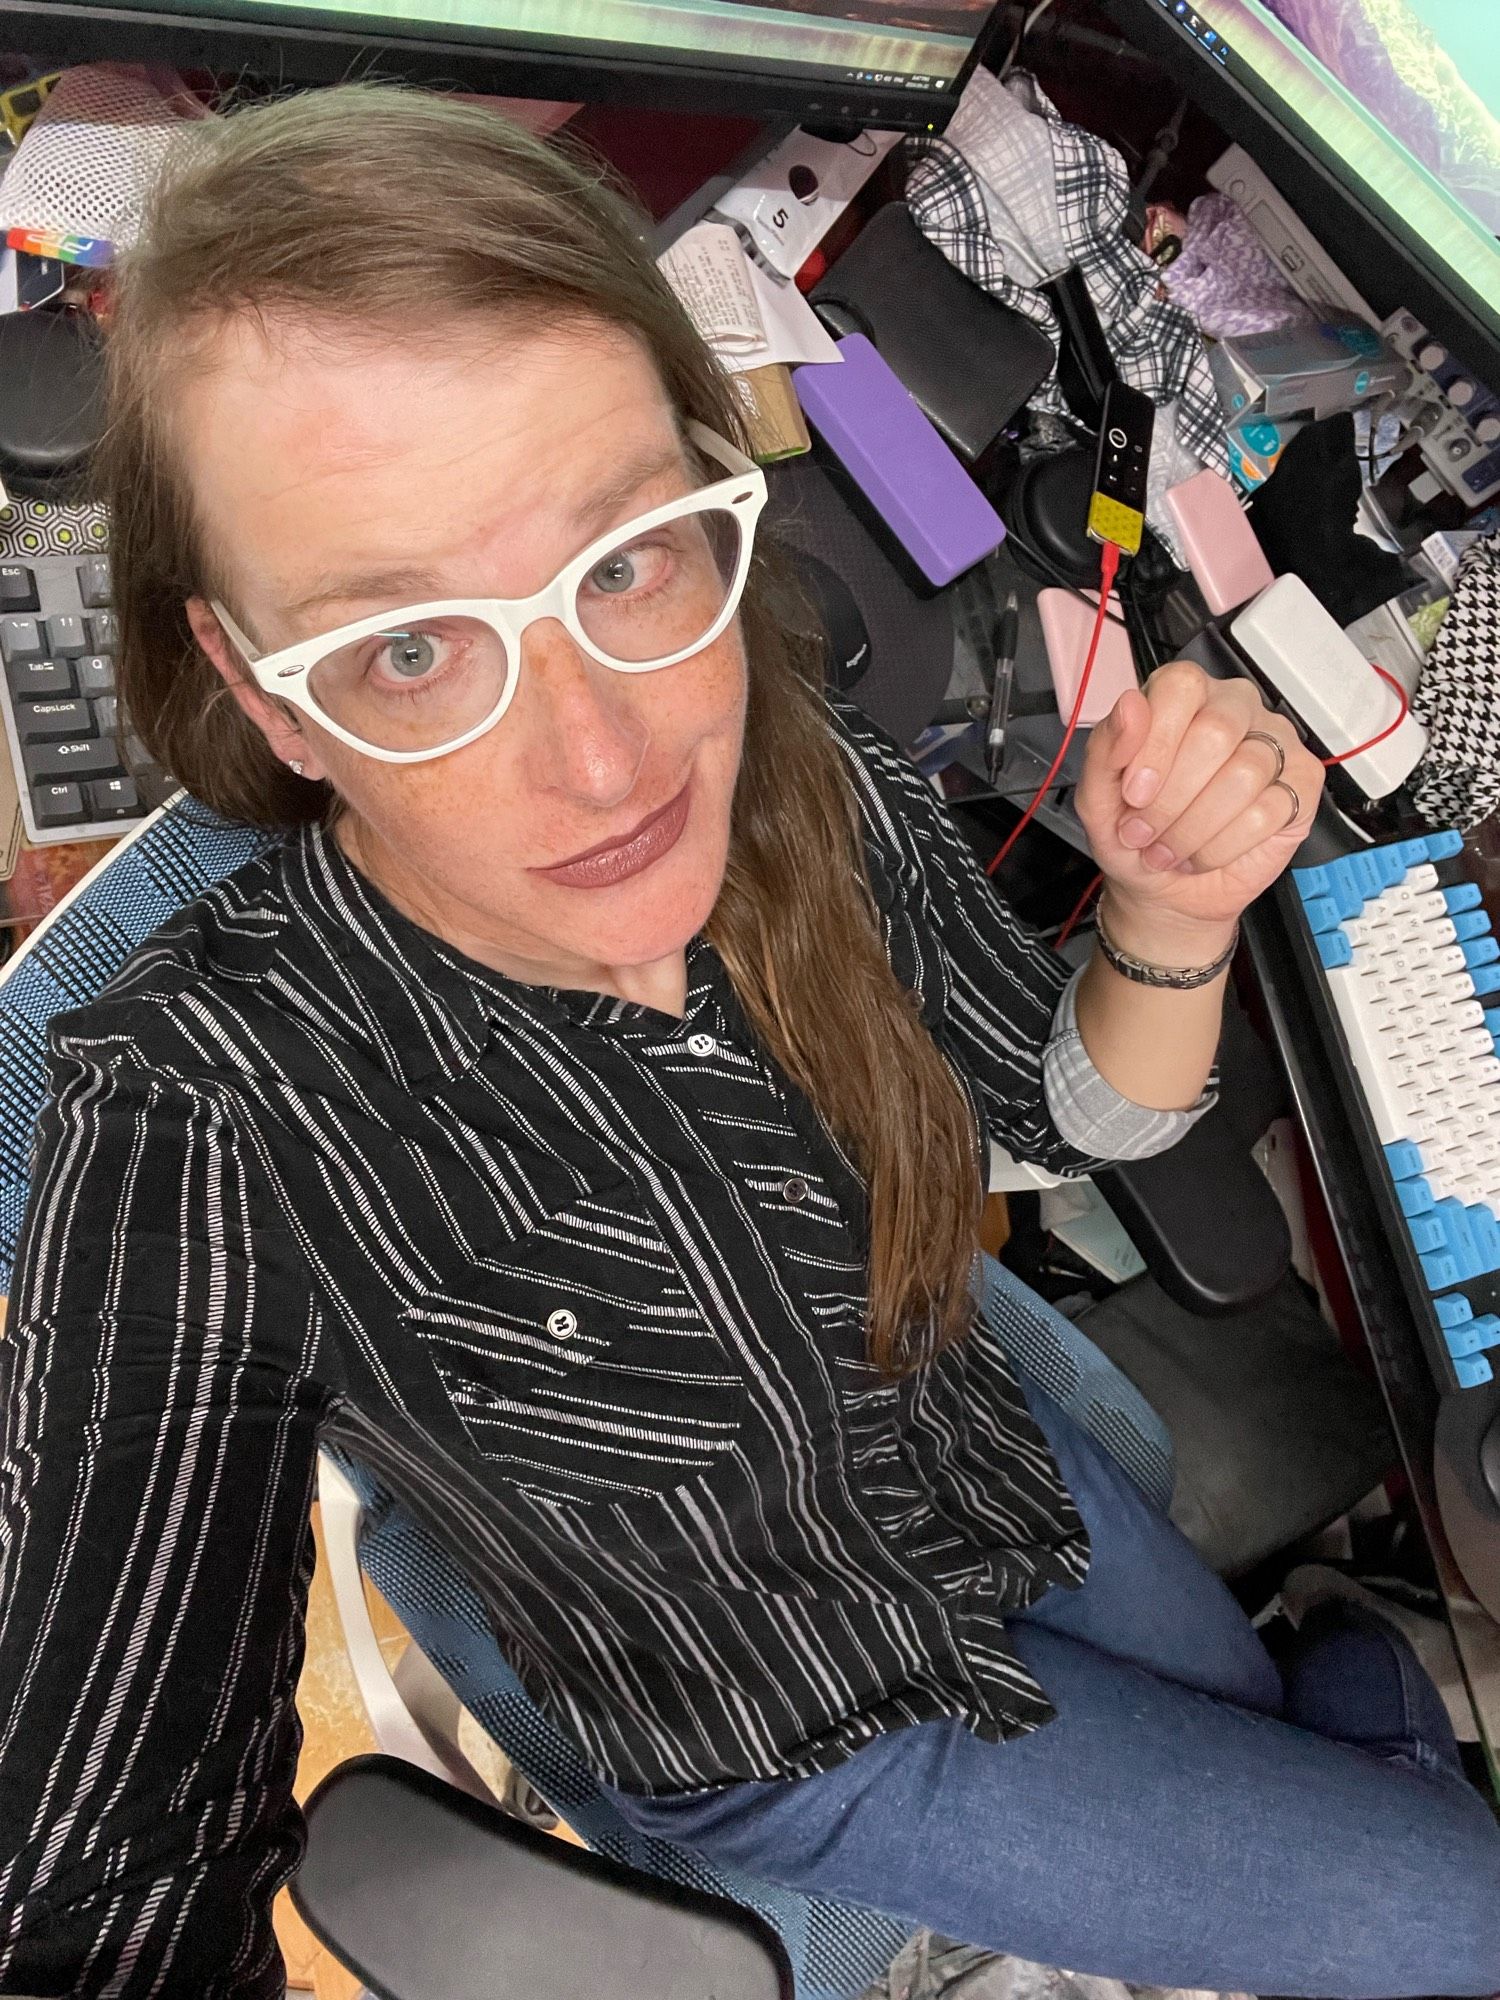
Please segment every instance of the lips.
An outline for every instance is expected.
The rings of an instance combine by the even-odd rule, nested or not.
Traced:
[[[640,873],[665,856],[676,845],[687,823],[690,787],[685,785],[676,797],[637,824],[629,833],[615,840],[604,842],[562,863],[534,871],[549,881],[563,886],[582,888],[606,888]]]

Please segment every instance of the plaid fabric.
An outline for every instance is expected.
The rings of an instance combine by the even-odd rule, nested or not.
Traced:
[[[1122,379],[1174,411],[1176,440],[1198,463],[1228,474],[1223,418],[1200,332],[1188,311],[1159,296],[1158,268],[1122,233],[1130,192],[1121,156],[1098,137],[1066,122],[1031,79],[1017,74],[1005,86],[983,68],[976,70],[945,138],[910,142],[906,199],[920,228],[962,272],[1059,341],[1057,317],[1036,284],[1075,265],[1081,268]],[[1066,409],[1054,373],[1032,399],[1034,406],[1060,413]]]

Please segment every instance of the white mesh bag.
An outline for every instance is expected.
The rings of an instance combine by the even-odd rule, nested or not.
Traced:
[[[0,230],[20,227],[99,237],[122,249],[133,241],[138,230],[143,196],[185,114],[202,115],[201,108],[182,89],[169,96],[144,68],[100,63],[68,70],[45,102],[0,181]]]

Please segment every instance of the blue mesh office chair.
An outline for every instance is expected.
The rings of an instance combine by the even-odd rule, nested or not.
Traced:
[[[573,1743],[534,1705],[499,1651],[486,1610],[453,1561],[362,1467],[342,1458],[322,1490],[343,1496],[351,1549],[451,1692],[493,1737],[514,1768],[590,1846],[644,1874],[730,1898],[762,1914],[781,1937],[794,1974],[797,2000],[849,2000],[882,1974],[907,1937],[909,1927],[869,1912],[798,1894],[708,1864],[684,1848],[638,1834],[618,1816]],[[265,850],[267,835],[220,820],[183,796],[145,822],[95,870],[0,972],[0,1294],[7,1288],[27,1195],[32,1131],[44,1095],[47,1028],[52,1016],[94,998],[135,947],[182,905]],[[1164,1428],[1139,1393],[1070,1322],[1031,1303],[1027,1312],[1005,1313],[1001,1332],[1016,1359],[1095,1436],[1160,1504],[1171,1496],[1173,1452]],[[382,1746],[465,1782],[456,1743],[432,1753],[431,1732],[409,1722],[389,1741],[372,1709]],[[346,1580],[339,1601],[352,1649],[364,1611]],[[340,1526],[325,1504],[331,1560]]]

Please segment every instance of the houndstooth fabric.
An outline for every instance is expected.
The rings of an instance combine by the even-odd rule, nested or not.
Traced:
[[[1456,572],[1451,601],[1413,699],[1413,711],[1429,732],[1429,747],[1413,773],[1412,790],[1418,812],[1432,825],[1456,825],[1468,832],[1500,808],[1500,533],[1472,545]]]
[[[918,225],[959,270],[1040,327],[1057,347],[1060,332],[1051,305],[1035,286],[1076,264],[1081,269],[1122,378],[1162,406],[1174,406],[1176,442],[1194,461],[1173,474],[1184,478],[1200,465],[1228,472],[1223,417],[1200,333],[1190,313],[1161,296],[1158,268],[1122,233],[1129,199],[1128,174],[1119,153],[1095,135],[1065,121],[1031,78],[1015,74],[1005,86],[983,68],[975,71],[945,138],[912,141],[905,195]],[[1061,413],[1066,408],[1054,373],[1031,400],[1035,406]],[[1167,427],[1158,421],[1158,450]]]

